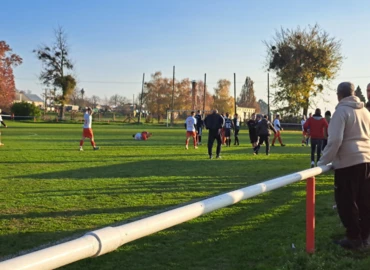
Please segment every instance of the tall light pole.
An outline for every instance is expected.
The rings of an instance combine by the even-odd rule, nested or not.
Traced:
[[[237,112],[236,101],[236,73],[234,73],[234,114],[238,113]]]
[[[142,88],[140,100],[140,107],[138,119],[138,122],[140,125],[141,121],[142,107],[143,97],[144,85],[145,77],[145,73],[143,73]]]
[[[174,118],[174,111],[173,113],[174,107],[174,99],[175,83],[175,66],[173,66],[173,83],[172,87],[173,85],[172,92],[172,102],[171,111],[172,109],[171,116],[171,126],[173,126]]]
[[[267,77],[267,89],[268,97],[267,95],[268,103],[268,119],[271,120],[270,117],[270,89],[269,76],[269,72],[268,70]]]
[[[83,103],[83,107],[85,103],[84,101],[84,97],[85,91],[83,88],[80,90],[81,94]]]

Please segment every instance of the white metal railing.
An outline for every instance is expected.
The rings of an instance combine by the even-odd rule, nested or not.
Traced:
[[[237,203],[241,201],[273,190],[301,180],[312,179],[317,175],[331,170],[331,165],[327,165],[305,170],[277,178],[223,194],[145,218],[123,225],[115,227],[107,227],[87,233],[83,237],[24,255],[0,262],[0,270],[9,270],[54,269],[86,258],[99,256],[112,251],[116,249],[124,244],[143,237],[190,220],[221,208]],[[310,227],[310,237],[314,236],[314,217],[307,224],[307,231]],[[314,215],[314,198],[311,205],[307,204],[307,209],[309,209],[310,215]],[[314,191],[309,193],[314,196]]]

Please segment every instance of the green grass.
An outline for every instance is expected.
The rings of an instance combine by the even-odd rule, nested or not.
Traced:
[[[101,147],[101,151],[93,151],[86,140],[84,153],[77,150],[81,132],[81,124],[9,123],[9,129],[1,129],[4,146],[0,148],[0,260],[23,251],[41,247],[58,241],[81,236],[86,232],[110,225],[117,225],[161,212],[181,204],[195,201],[307,168],[310,164],[309,149],[300,145],[300,133],[284,132],[283,139],[287,147],[275,147],[267,158],[262,152],[259,156],[252,156],[247,131],[241,130],[240,147],[223,148],[222,160],[208,160],[205,144],[197,149],[184,150],[184,129],[168,129],[156,126],[110,125],[94,125],[94,131],[97,144]],[[305,183],[301,182],[267,193],[127,244],[115,251],[97,258],[88,259],[66,266],[61,269],[291,269],[370,269],[370,259],[367,254],[347,252],[332,244],[332,239],[339,237],[345,232],[333,208],[333,178],[331,173],[317,178],[316,217],[316,254],[310,255],[305,254]],[[134,141],[130,135],[144,128],[154,133],[150,141]]]

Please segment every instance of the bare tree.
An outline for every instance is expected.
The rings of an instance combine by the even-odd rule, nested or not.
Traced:
[[[72,61],[69,57],[69,49],[67,41],[67,35],[62,27],[58,27],[55,31],[55,40],[54,44],[50,47],[46,45],[42,45],[37,49],[33,51],[37,56],[42,63],[44,65],[40,75],[40,81],[47,86],[53,85],[55,87],[61,90],[61,94],[56,97],[57,101],[61,102],[60,118],[63,119],[64,117],[64,104],[66,104],[71,93],[75,89],[76,83],[75,78],[71,75],[66,73],[73,71],[73,66]]]
[[[99,97],[95,95],[94,94],[91,98],[92,104],[94,108],[97,106],[100,100],[100,97]]]

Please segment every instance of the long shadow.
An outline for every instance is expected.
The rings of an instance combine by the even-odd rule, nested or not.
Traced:
[[[189,169],[197,172],[197,176],[224,176],[228,178],[241,175],[248,177],[248,166],[259,167],[264,168],[267,164],[272,175],[278,176],[279,171],[286,173],[289,169],[289,159],[285,159],[284,165],[278,160],[268,160],[268,158],[257,159],[252,162],[241,160],[180,160],[153,160],[126,162],[126,163],[95,167],[82,168],[71,170],[55,172],[17,176],[17,178],[46,179],[50,179],[71,178],[83,180],[90,180],[90,178],[113,178],[136,177],[159,176],[163,177],[168,176],[183,176],[188,177],[194,173],[189,174]],[[260,171],[253,170],[254,174],[258,174]],[[179,168],[175,171],[171,170],[174,168]]]

